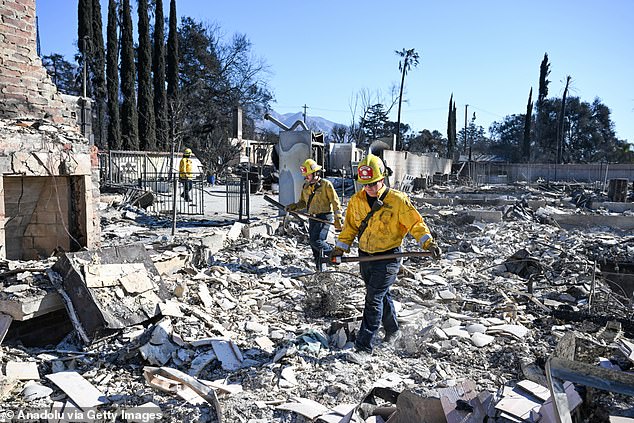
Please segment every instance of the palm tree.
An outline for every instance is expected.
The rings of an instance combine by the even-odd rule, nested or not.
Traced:
[[[419,54],[413,49],[404,49],[401,51],[395,51],[402,59],[399,63],[399,70],[402,72],[401,79],[398,112],[397,116],[396,137],[396,150],[401,150],[402,148],[400,136],[401,109],[405,75],[413,65],[415,68],[419,62]]]

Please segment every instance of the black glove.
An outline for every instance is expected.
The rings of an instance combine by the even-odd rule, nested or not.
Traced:
[[[441,256],[442,252],[440,248],[436,242],[434,241],[433,241],[428,245],[427,250],[432,254],[432,258],[435,260],[439,260]]]
[[[331,263],[335,264],[339,264],[337,261],[337,257],[339,257],[343,256],[344,252],[344,250],[338,247],[335,247],[329,254],[329,259]]]

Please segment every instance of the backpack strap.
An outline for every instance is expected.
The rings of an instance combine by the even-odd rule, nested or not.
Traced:
[[[370,211],[361,223],[357,235],[358,239],[360,239],[363,233],[366,229],[368,225],[369,221],[375,212],[379,210],[384,204],[383,200],[385,199],[390,189],[388,186],[382,195],[375,201]]]
[[[310,205],[316,193],[318,188],[320,188],[321,184],[321,178],[315,185],[313,192],[312,192],[307,200],[306,212],[309,213]]]

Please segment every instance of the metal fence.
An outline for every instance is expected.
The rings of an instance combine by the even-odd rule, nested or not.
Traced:
[[[171,180],[160,174],[146,173],[148,179],[139,181],[140,188],[146,191],[151,191],[155,196],[155,201],[147,209],[149,212],[162,215],[172,214],[173,210],[172,204],[175,203],[176,213],[182,215],[200,215],[204,214],[204,182],[201,174],[193,174],[193,178],[189,192],[189,201],[186,201],[184,194],[184,183],[178,179],[178,175],[173,175]]]
[[[170,179],[176,172],[179,157],[175,157],[173,164],[170,153],[154,152],[118,151],[110,151],[99,154],[100,174],[101,183],[119,185],[127,185],[135,186],[142,180],[149,180],[148,175],[159,175],[163,178]]]
[[[145,209],[151,213],[165,215],[172,213],[176,207],[176,214],[187,215],[204,215],[204,175],[197,173],[193,173],[192,187],[190,191],[190,201],[185,201],[183,194],[183,185],[178,179],[177,164],[172,163],[172,159],[169,153],[154,152],[110,151],[99,155],[100,173],[100,181],[102,185],[123,188],[127,188],[131,198],[139,197],[145,193],[151,192],[155,200]]]
[[[249,201],[250,191],[250,183],[246,171],[239,177],[227,177],[225,182],[226,188],[227,213],[230,214],[237,215],[240,222],[247,222],[250,218],[250,205]]]

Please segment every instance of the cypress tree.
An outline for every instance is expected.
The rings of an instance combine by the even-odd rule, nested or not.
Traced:
[[[121,6],[122,19],[121,60],[121,88],[123,99],[121,111],[122,146],[126,150],[139,150],[138,129],[135,88],[135,67],[133,41],[133,32],[129,0],[123,0]]]
[[[99,0],[92,0],[92,48],[90,60],[91,68],[91,80],[93,88],[92,96],[95,103],[93,133],[95,137],[95,143],[100,149],[104,149],[107,143],[105,138],[106,126],[105,122],[106,108],[106,94],[105,67],[105,59],[103,35],[101,8]]]
[[[563,163],[563,157],[565,150],[565,133],[564,131],[565,127],[566,103],[569,87],[571,80],[571,76],[566,76],[566,83],[561,102],[560,112],[558,118],[557,134],[556,145],[556,164]]]
[[[540,65],[539,87],[538,92],[538,97],[536,105],[537,110],[536,117],[536,128],[537,142],[542,148],[541,154],[547,156],[547,146],[546,140],[542,139],[544,131],[543,128],[547,121],[546,111],[544,109],[544,103],[548,94],[548,85],[550,81],[547,79],[550,73],[550,66],[547,53],[546,52]]]
[[[453,155],[454,147],[453,131],[452,127],[453,121],[452,116],[453,92],[450,97],[448,109],[447,133],[447,157],[452,159]]]
[[[138,0],[138,36],[139,40],[138,57],[138,115],[140,146],[141,150],[148,151],[152,151],[156,149],[156,139],[153,100],[153,93],[151,75],[152,60],[151,53],[151,46],[149,30],[148,9],[148,5],[147,0]]]
[[[80,53],[78,62],[81,70],[84,65],[88,66],[88,57],[90,50],[90,44],[92,40],[92,22],[93,18],[92,13],[92,0],[78,0],[78,49]],[[86,95],[90,95],[91,91],[88,86],[88,78],[87,78],[85,90],[86,90]],[[82,96],[83,94],[83,87],[82,85]],[[82,84],[84,83],[82,78]]]
[[[532,99],[532,86],[529,93],[529,95],[524,125],[523,141],[522,146],[522,156],[526,162],[530,162],[530,153],[531,155],[530,146],[531,142],[530,138],[530,134],[532,115],[532,110],[533,106]]]
[[[456,146],[457,142],[456,121],[456,100],[454,100],[453,103],[453,111],[451,114],[451,136],[453,139],[454,149]],[[450,157],[453,158],[453,155]]]
[[[155,9],[154,42],[153,67],[154,99],[154,105],[156,132],[157,147],[161,150],[166,150],[168,145],[169,128],[167,118],[167,102],[165,84],[166,77],[165,64],[165,52],[163,0],[156,0]]]
[[[108,130],[107,132],[108,146],[110,150],[117,150],[121,148],[121,135],[119,109],[119,71],[118,67],[119,53],[117,10],[116,0],[109,0],[108,7],[107,38],[107,62],[106,66],[107,88],[108,122]]]
[[[170,139],[172,143],[176,143],[176,137],[179,131],[179,108],[180,104],[179,93],[179,51],[177,25],[176,4],[176,0],[170,0],[169,30],[168,34],[167,51],[167,92],[168,110],[170,126]]]

